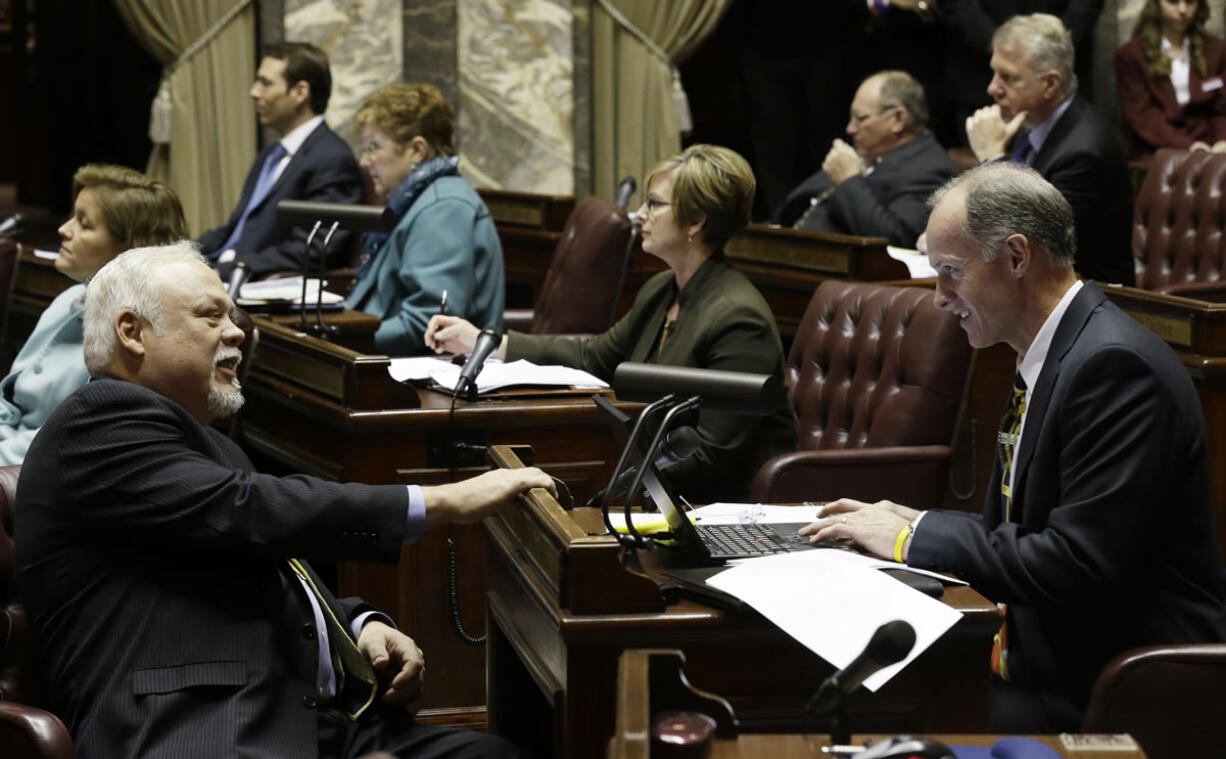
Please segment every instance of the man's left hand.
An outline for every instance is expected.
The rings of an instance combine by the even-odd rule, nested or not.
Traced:
[[[863,173],[861,158],[852,146],[840,139],[836,139],[824,160],[822,168],[834,185],[838,186],[850,178]]]
[[[379,678],[388,684],[382,699],[384,703],[392,705],[407,705],[420,694],[424,677],[424,655],[411,638],[398,630],[376,620],[371,620],[364,625],[357,641],[359,650],[367,657]]]
[[[829,539],[850,540],[870,553],[886,559],[893,559],[896,540],[901,531],[918,515],[918,511],[890,501],[881,501],[871,504],[850,499],[840,499],[824,505],[818,512],[819,518],[799,530],[800,534],[810,536],[810,543]]]

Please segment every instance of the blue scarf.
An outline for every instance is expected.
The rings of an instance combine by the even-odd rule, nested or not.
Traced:
[[[424,162],[411,172],[397,189],[390,196],[387,204],[398,220],[403,218],[417,197],[421,195],[427,187],[440,177],[458,174],[459,156],[439,156]],[[366,274],[377,254],[382,248],[390,235],[386,233],[366,233],[362,238],[364,254],[358,277],[360,279]]]

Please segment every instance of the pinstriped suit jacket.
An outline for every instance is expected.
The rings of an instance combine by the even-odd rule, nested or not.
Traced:
[[[280,478],[255,474],[247,457],[228,438],[196,422],[183,408],[151,390],[115,379],[96,376],[53,413],[32,444],[19,482],[15,537],[20,588],[39,648],[52,708],[70,728],[81,757],[316,756],[317,714],[305,705],[314,692],[317,652],[308,604],[280,572],[287,556],[396,560],[404,533],[406,498],[404,487],[330,483],[304,476]],[[328,600],[342,621],[368,608],[357,599]]]

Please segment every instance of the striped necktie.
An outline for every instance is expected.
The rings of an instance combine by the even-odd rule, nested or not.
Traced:
[[[1012,521],[1012,473],[1015,454],[1026,406],[1026,385],[1019,371],[1015,376],[1009,405],[1003,416],[997,442],[998,455],[1001,468],[1000,489],[1004,518],[1004,522]],[[990,663],[992,674],[1003,680],[1008,680],[1007,605],[1001,604],[1001,612],[1004,616],[1000,629],[994,637]]]

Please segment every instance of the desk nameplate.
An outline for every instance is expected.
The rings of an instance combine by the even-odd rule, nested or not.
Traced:
[[[786,265],[849,276],[852,270],[852,251],[821,249],[798,242],[784,239],[767,240],[760,238],[735,237],[727,245],[727,253],[730,258]]]
[[[1179,347],[1191,349],[1193,342],[1193,320],[1191,314],[1179,315],[1164,314],[1133,308],[1124,308],[1125,313],[1167,342]]]

